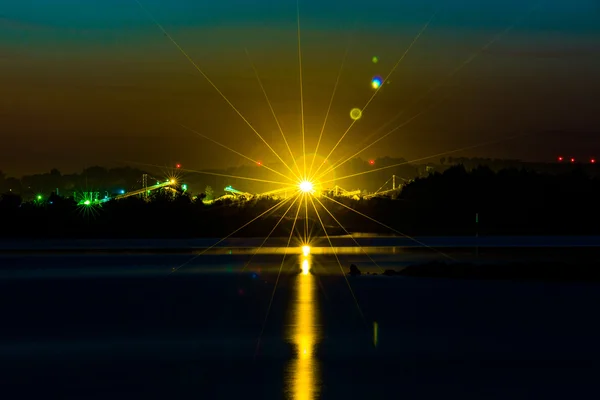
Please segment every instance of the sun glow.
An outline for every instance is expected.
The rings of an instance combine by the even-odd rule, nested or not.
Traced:
[[[312,182],[307,180],[304,180],[299,183],[299,190],[303,193],[309,193],[313,192],[314,188],[314,186]]]

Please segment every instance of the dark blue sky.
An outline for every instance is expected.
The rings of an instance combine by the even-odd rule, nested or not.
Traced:
[[[306,24],[328,27],[332,24],[350,23],[355,20],[374,29],[408,23],[421,23],[422,17],[437,9],[439,18],[444,24],[455,28],[478,27],[496,28],[505,26],[507,21],[533,7],[537,8],[537,15],[526,23],[528,30],[559,30],[565,33],[598,33],[599,3],[595,0],[552,1],[522,0],[487,1],[476,0],[434,1],[380,0],[376,2],[366,2],[359,0],[336,0],[324,1],[306,0],[301,2],[301,13],[307,19]],[[67,29],[116,29],[149,24],[145,15],[140,12],[134,0],[21,0],[5,4],[0,8],[2,17],[27,24],[52,26]],[[210,26],[239,24],[286,23],[294,20],[295,2],[286,0],[235,0],[213,1],[181,0],[146,0],[142,3],[166,24],[173,26]]]

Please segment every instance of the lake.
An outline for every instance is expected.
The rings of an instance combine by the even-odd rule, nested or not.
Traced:
[[[257,253],[244,246],[200,254],[102,251],[14,252],[0,253],[0,301],[3,319],[0,334],[0,381],[7,390],[16,389],[19,397],[56,395],[65,398],[130,398],[144,396],[187,398],[327,399],[356,398],[380,399],[458,397],[463,398],[597,398],[599,391],[595,383],[600,367],[600,326],[594,317],[600,296],[598,284],[457,280],[375,276],[347,277],[340,271],[355,262],[363,271],[374,272],[443,256],[427,249],[421,251],[372,247],[365,252],[352,250],[334,252],[314,248],[307,257],[301,251],[287,252],[275,248]],[[454,258],[479,257],[487,261],[523,257],[545,259],[551,257],[546,249],[514,251],[500,248],[475,255],[469,248],[446,248]],[[573,258],[575,249],[561,252]],[[598,257],[589,248],[586,257]]]

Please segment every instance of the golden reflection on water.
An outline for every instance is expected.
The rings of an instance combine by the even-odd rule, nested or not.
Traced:
[[[316,346],[321,336],[320,327],[318,323],[318,308],[316,302],[316,287],[315,276],[310,273],[310,255],[300,256],[300,274],[296,275],[293,291],[291,314],[291,320],[286,333],[287,340],[294,345],[295,354],[286,371],[286,392],[289,398],[299,400],[309,400],[316,399],[319,394],[320,385],[319,368],[315,353]]]

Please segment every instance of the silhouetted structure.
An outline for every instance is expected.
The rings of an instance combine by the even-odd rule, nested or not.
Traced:
[[[484,166],[469,171],[462,166],[452,166],[442,173],[435,172],[407,184],[397,198],[380,198],[354,200],[346,197],[333,198],[321,197],[320,201],[335,215],[337,220],[350,232],[394,233],[387,228],[359,214],[363,214],[383,223],[398,232],[410,235],[539,235],[600,234],[600,178],[588,176],[580,167],[561,174],[544,174],[523,169],[508,169],[495,172]],[[57,236],[88,237],[219,237],[227,235],[275,205],[277,200],[268,198],[241,201],[221,200],[209,205],[202,204],[203,194],[193,198],[186,193],[174,195],[159,191],[151,194],[148,200],[134,197],[116,201],[109,201],[98,207],[87,208],[77,205],[73,199],[55,194],[23,203],[21,197],[11,192],[3,194],[0,201],[0,216],[4,229],[0,235],[6,237]],[[266,236],[287,208],[283,207],[238,231],[237,236]],[[325,212],[320,212],[329,235],[344,234],[344,230]],[[289,213],[273,233],[274,236],[288,236],[294,213]],[[315,229],[314,234],[319,234],[320,223],[313,210],[309,210],[310,223]]]

